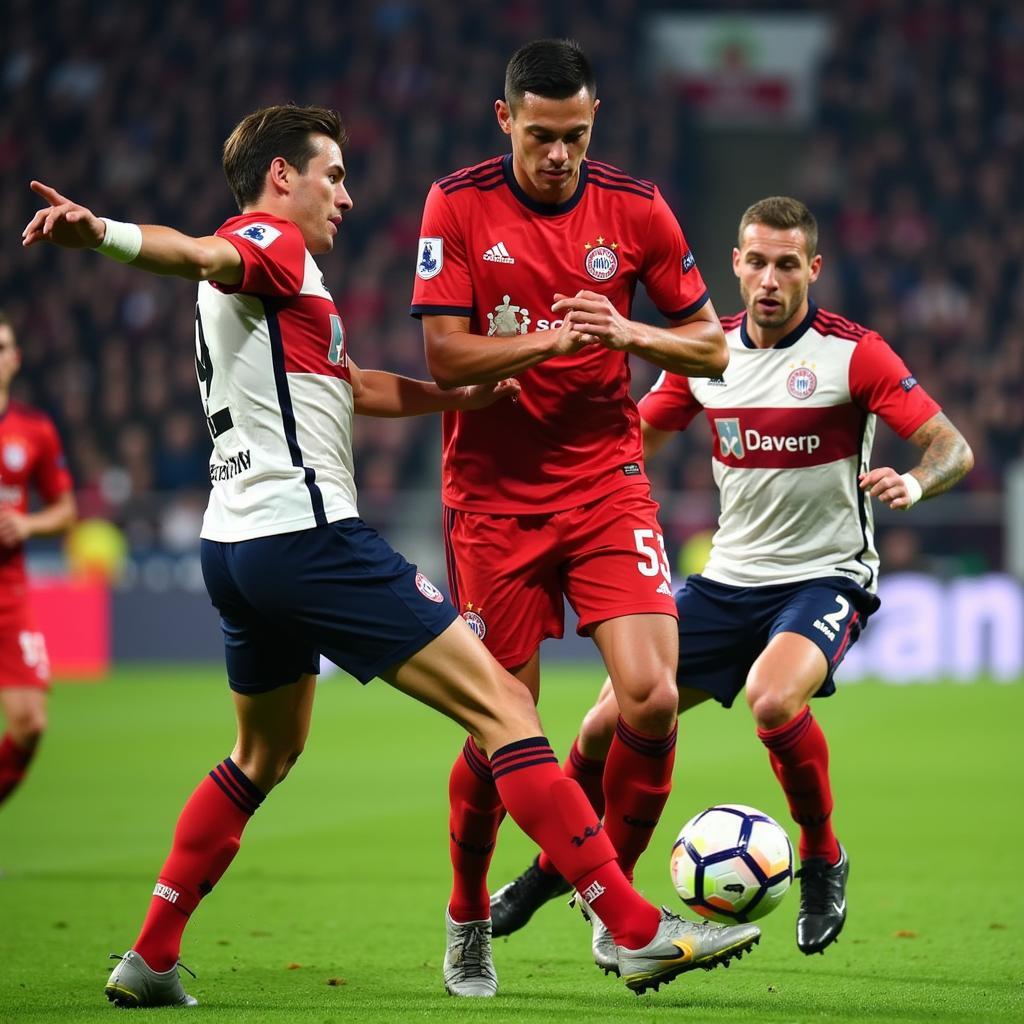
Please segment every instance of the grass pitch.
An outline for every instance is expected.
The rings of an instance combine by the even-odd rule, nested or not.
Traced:
[[[837,831],[851,853],[850,918],[839,942],[823,956],[805,958],[794,946],[795,890],[762,925],[764,936],[755,953],[730,969],[685,975],[661,992],[637,998],[591,965],[588,928],[559,901],[544,908],[525,931],[494,943],[501,993],[492,1001],[456,1001],[445,996],[440,979],[447,886],[446,791],[448,768],[462,741],[458,728],[376,683],[364,689],[344,676],[321,683],[307,754],[251,822],[234,865],[192,918],[182,956],[200,977],[185,980],[202,1005],[187,1014],[208,1022],[519,1021],[535,1024],[679,1021],[1018,1022],[1024,1018],[1024,828],[1022,824],[1024,685],[850,686],[815,708],[832,746]],[[111,951],[123,952],[135,936],[181,804],[204,773],[228,753],[234,736],[229,701],[219,668],[120,669],[105,684],[56,686],[51,705],[51,730],[29,780],[0,813],[0,1023],[110,1021],[118,1012],[101,995]],[[650,899],[676,906],[666,867],[675,830],[695,812],[715,802],[749,802],[789,825],[786,807],[745,710],[703,706],[682,719],[673,799],[636,879]],[[552,742],[563,753],[602,678],[592,666],[547,671],[542,709]],[[492,882],[496,887],[524,867],[532,853],[528,841],[507,821],[496,853]]]

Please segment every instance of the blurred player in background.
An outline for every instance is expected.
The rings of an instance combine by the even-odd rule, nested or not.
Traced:
[[[515,394],[519,385],[505,380],[441,392],[436,384],[358,368],[349,355],[343,323],[313,256],[328,253],[352,202],[344,183],[344,130],[335,111],[287,105],[258,110],[239,122],[224,146],[224,169],[241,212],[207,237],[192,238],[164,226],[126,224],[99,218],[38,181],[31,186],[48,204],[24,230],[23,245],[49,241],[72,248],[89,248],[141,269],[199,281],[195,357],[201,397],[214,448],[210,465],[212,491],[202,530],[202,565],[211,599],[220,612],[239,735],[234,750],[200,783],[183,810],[139,936],[111,974],[104,991],[110,1000],[123,1006],[193,1005],[176,972],[182,934],[192,911],[222,876],[239,848],[242,831],[269,791],[283,780],[303,749],[310,722],[320,652],[365,683],[375,676],[459,722],[494,762],[505,806],[608,919],[621,949],[621,971],[628,984],[639,992],[695,967],[710,967],[741,954],[760,937],[756,928],[696,928],[642,900],[619,869],[613,848],[579,786],[564,777],[542,731],[529,692],[494,661],[436,587],[358,518],[351,443],[353,413],[394,417],[486,405]],[[490,959],[489,943],[468,941],[449,951],[448,989],[469,995],[494,995],[496,978],[480,976],[476,966]]]
[[[25,776],[46,726],[46,702],[50,673],[45,638],[36,628],[29,601],[24,545],[30,538],[64,533],[74,523],[76,511],[71,478],[66,467],[62,447],[54,425],[44,413],[10,399],[11,384],[22,360],[10,319],[0,311],[0,699],[6,730],[0,738],[0,806],[4,803]],[[29,495],[34,488],[43,504],[37,511],[29,511]]]
[[[664,374],[641,402],[645,456],[651,456],[703,409],[713,429],[713,472],[721,496],[721,515],[705,570],[689,577],[677,596],[680,656],[677,675],[680,713],[711,698],[730,708],[743,686],[758,732],[799,829],[801,900],[797,923],[797,946],[806,954],[821,952],[836,939],[845,921],[849,857],[833,832],[828,746],[808,701],[835,693],[834,672],[879,603],[876,593],[879,561],[874,545],[871,497],[902,511],[951,488],[974,465],[971,450],[962,436],[880,335],[816,306],[808,294],[821,269],[816,219],[799,200],[773,196],[752,205],[742,216],[733,262],[746,312],[722,320],[731,353],[728,370],[715,380]],[[575,744],[599,772],[608,755],[618,713],[614,690],[607,679],[597,703],[585,717]],[[868,468],[878,418],[921,450],[920,462],[903,475],[889,467]],[[595,930],[595,958],[609,960],[608,938]]]
[[[599,103],[589,60],[571,40],[539,40],[520,48],[507,65],[504,97],[494,105],[512,151],[437,180],[425,200],[411,312],[422,319],[428,367],[445,388],[516,376],[523,388],[516,401],[443,416],[443,496],[449,579],[454,603],[499,662],[540,696],[540,642],[563,634],[566,597],[579,617],[578,632],[593,637],[611,677],[620,709],[604,774],[605,826],[627,876],[647,845],[669,793],[676,737],[676,617],[658,512],[643,468],[639,415],[629,392],[631,354],[681,374],[720,375],[728,361],[724,337],[683,232],[655,185],[586,156]],[[450,842],[454,879],[448,911],[460,931],[492,932],[505,935],[518,911],[516,892],[491,905],[486,876],[504,809],[489,758],[469,739],[450,776]],[[633,296],[641,282],[668,323],[662,328],[629,320]],[[564,768],[595,799],[602,782],[575,747]],[[546,898],[570,888],[555,871],[534,869],[525,883]]]

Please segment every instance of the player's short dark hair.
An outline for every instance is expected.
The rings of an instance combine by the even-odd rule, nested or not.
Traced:
[[[513,110],[527,92],[550,99],[564,99],[574,96],[584,87],[591,96],[596,96],[596,82],[590,61],[577,42],[570,39],[540,39],[524,45],[511,58],[506,68],[505,87],[505,100]]]
[[[817,252],[818,236],[818,225],[814,216],[804,203],[794,198],[785,196],[774,196],[765,198],[751,205],[744,213],[739,224],[738,247],[742,249],[744,232],[749,225],[757,224],[780,230],[800,229],[805,236],[807,257],[811,260]]]
[[[263,192],[267,172],[275,157],[282,157],[303,174],[315,152],[313,135],[326,135],[342,148],[347,144],[348,136],[337,111],[321,107],[286,104],[263,108],[250,113],[237,125],[223,145],[223,167],[230,187],[240,210],[256,202]]]

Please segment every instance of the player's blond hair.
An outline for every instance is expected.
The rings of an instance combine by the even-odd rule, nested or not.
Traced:
[[[740,220],[738,235],[738,248],[742,249],[745,229],[753,223],[779,230],[799,229],[804,233],[806,253],[809,259],[813,259],[817,252],[818,236],[818,225],[814,216],[804,203],[794,198],[785,196],[771,196],[758,201],[747,208]]]
[[[260,109],[248,114],[234,129],[223,146],[223,167],[230,187],[240,211],[255,203],[263,193],[267,171],[275,157],[282,157],[303,174],[315,152],[313,137],[324,134],[343,148],[347,144],[348,136],[337,111],[322,107],[285,104]]]

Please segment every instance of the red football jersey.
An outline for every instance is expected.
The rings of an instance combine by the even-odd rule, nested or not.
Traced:
[[[33,486],[45,503],[50,504],[73,486],[66,466],[62,448],[53,422],[43,413],[13,400],[0,415],[0,505],[25,513],[29,508],[29,491]],[[26,600],[27,588],[23,546],[11,548],[0,546],[0,624]]]
[[[545,205],[532,200],[515,181],[510,153],[435,181],[425,203],[411,311],[414,316],[449,315],[469,317],[469,332],[484,336],[511,336],[561,326],[551,309],[556,292],[571,296],[583,289],[604,293],[627,318],[639,282],[667,320],[685,319],[707,302],[708,292],[679,225],[656,186],[598,161],[583,161],[577,192],[563,204]],[[518,374],[523,390],[517,402],[501,401],[486,409],[444,413],[442,499],[451,508],[496,514],[520,514],[554,511],[578,505],[644,479],[638,410],[630,395],[628,356],[594,345],[570,355],[552,358]]]

